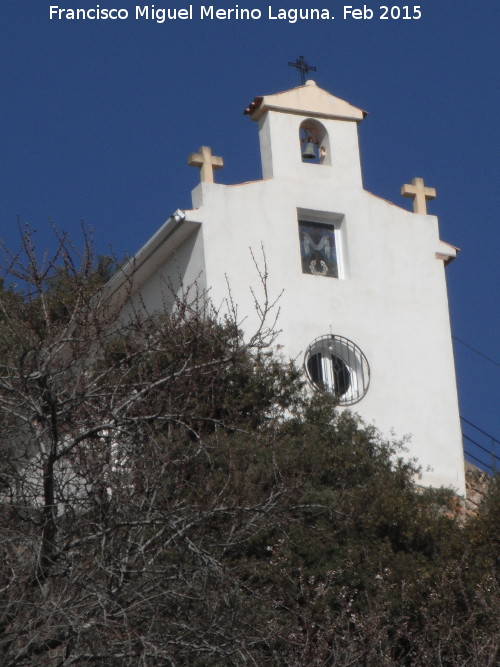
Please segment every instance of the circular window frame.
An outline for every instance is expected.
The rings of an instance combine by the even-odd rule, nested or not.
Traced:
[[[360,348],[352,341],[344,336],[331,334],[317,337],[308,347],[304,356],[304,367],[307,379],[315,390],[335,394],[341,406],[348,406],[356,404],[363,399],[368,390],[370,382],[370,368],[367,358]],[[340,385],[346,386],[342,393],[335,388]]]

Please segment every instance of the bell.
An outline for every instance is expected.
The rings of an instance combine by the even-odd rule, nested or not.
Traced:
[[[316,158],[316,155],[314,143],[312,141],[308,141],[305,145],[303,150],[302,153],[302,158],[304,159],[311,160]]]

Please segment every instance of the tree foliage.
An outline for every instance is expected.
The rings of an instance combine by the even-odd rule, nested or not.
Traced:
[[[398,444],[387,442],[348,411],[338,412],[331,396],[310,395],[298,369],[272,352],[273,329],[267,326],[270,306],[262,306],[260,329],[244,340],[235,317],[220,318],[179,300],[173,312],[122,321],[100,288],[109,276],[109,261],[95,262],[88,243],[77,264],[74,250],[63,236],[52,259],[38,262],[30,234],[25,233],[20,255],[6,255],[5,279],[0,290],[0,443],[1,453],[0,656],[4,665],[322,665],[495,665],[498,658],[498,486],[494,485],[480,515],[461,528],[449,515],[450,492],[418,489],[414,465],[403,461]]]

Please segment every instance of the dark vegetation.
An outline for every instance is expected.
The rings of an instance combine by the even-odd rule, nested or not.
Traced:
[[[498,664],[499,485],[494,482],[478,516],[459,526],[450,509],[456,500],[448,491],[417,489],[414,465],[402,461],[398,444],[386,442],[349,412],[337,412],[333,398],[306,392],[299,370],[270,351],[273,332],[267,328],[268,308],[262,308],[262,327],[248,340],[243,340],[235,318],[221,319],[179,301],[173,313],[122,322],[101,289],[116,265],[104,257],[95,262],[87,246],[77,265],[67,240],[61,237],[55,257],[40,264],[27,232],[20,255],[5,255],[5,273],[0,295],[0,663],[5,666],[134,665],[224,666],[228,665],[441,666]]]

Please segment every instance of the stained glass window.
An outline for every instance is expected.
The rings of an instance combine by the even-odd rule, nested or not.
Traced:
[[[337,254],[335,240],[335,229],[333,225],[299,220],[300,247],[301,251],[302,271],[308,274],[338,278],[338,269]]]

